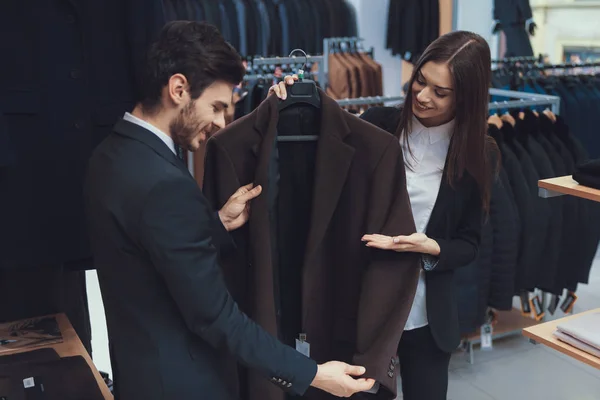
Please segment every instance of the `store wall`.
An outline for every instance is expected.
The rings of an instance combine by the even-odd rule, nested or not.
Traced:
[[[600,1],[580,1],[575,3],[571,0],[558,0],[553,1],[543,0],[531,0],[534,17],[539,29],[532,39],[532,45],[536,54],[540,53],[549,56],[551,63],[563,63],[563,46],[600,47]]]
[[[472,31],[480,35],[488,41],[493,59],[498,58],[498,49],[499,35],[492,34],[493,18],[493,6],[494,0],[457,0],[455,28],[458,30]]]

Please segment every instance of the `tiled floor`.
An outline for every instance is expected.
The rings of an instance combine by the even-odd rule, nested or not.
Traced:
[[[521,335],[494,342],[494,349],[490,351],[475,350],[475,365],[470,365],[465,354],[456,353],[451,360],[448,400],[600,400],[600,371],[568,357],[543,345],[534,345]],[[580,312],[595,308],[600,308],[600,258],[597,258],[592,271],[589,285],[581,285],[577,292],[579,298],[574,311]],[[559,318],[564,315],[558,312],[553,318]]]

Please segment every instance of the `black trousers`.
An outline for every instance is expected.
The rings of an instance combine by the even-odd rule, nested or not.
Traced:
[[[448,371],[451,354],[440,350],[434,340],[430,328],[427,326],[422,328],[406,331],[403,334],[399,344],[398,352],[402,384],[403,400],[446,400],[448,385]]]

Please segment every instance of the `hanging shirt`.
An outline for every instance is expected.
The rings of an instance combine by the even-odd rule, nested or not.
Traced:
[[[450,141],[454,125],[454,120],[439,126],[428,128],[422,125],[417,118],[413,116],[412,127],[412,132],[409,137],[410,152],[406,147],[403,137],[401,141],[406,167],[407,188],[417,232],[424,233],[426,229],[439,192]],[[428,325],[426,305],[426,293],[425,270],[421,269],[416,295],[404,330],[412,330]]]
[[[152,132],[167,145],[172,152],[177,155],[177,153],[174,141],[171,137],[153,125],[141,119],[134,116],[128,112],[126,112],[123,119],[127,121],[138,125]]]

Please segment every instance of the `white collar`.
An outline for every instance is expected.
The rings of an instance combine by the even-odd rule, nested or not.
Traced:
[[[433,144],[443,139],[449,140],[451,137],[454,129],[455,121],[454,119],[442,125],[431,127],[425,127],[413,114],[412,123],[412,131],[411,135],[417,138],[423,134],[429,139],[429,143]]]
[[[155,126],[133,115],[128,112],[126,112],[122,119],[140,126],[148,130],[153,133],[166,144],[173,153],[177,156],[174,140],[168,135],[159,129]]]

